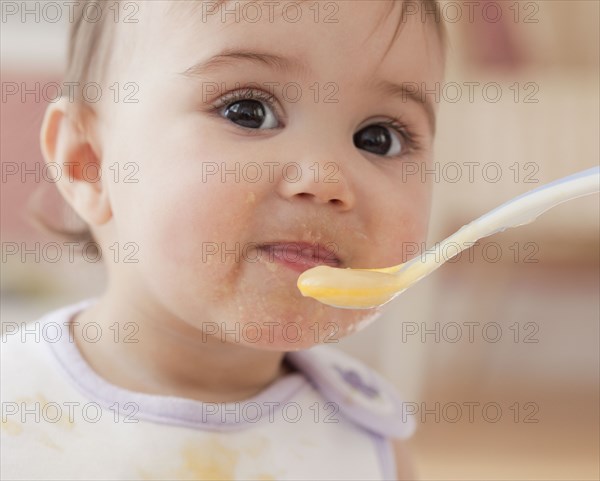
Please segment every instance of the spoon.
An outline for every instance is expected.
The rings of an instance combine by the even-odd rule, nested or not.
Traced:
[[[303,296],[311,297],[322,303],[335,307],[353,309],[369,309],[385,304],[425,277],[478,240],[503,231],[509,228],[529,224],[544,212],[561,203],[583,196],[595,193],[600,190],[600,167],[594,167],[557,180],[515,197],[466,225],[447,238],[408,262],[387,268],[367,269],[336,268],[328,266],[317,266],[302,273],[297,281],[297,285]],[[440,254],[450,246],[457,251],[444,260]]]

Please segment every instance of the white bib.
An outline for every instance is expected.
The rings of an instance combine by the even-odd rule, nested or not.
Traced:
[[[182,398],[138,393],[112,385],[96,374],[84,360],[69,333],[68,321],[93,301],[87,300],[51,313],[24,329],[9,333],[2,340],[1,385],[2,389],[1,474],[2,479],[44,479],[79,480],[83,479],[272,480],[358,480],[395,479],[396,468],[389,438],[408,438],[415,429],[412,417],[402,419],[402,404],[391,384],[359,361],[330,346],[318,346],[304,351],[287,353],[285,358],[299,370],[279,379],[255,397],[235,403],[208,403]]]

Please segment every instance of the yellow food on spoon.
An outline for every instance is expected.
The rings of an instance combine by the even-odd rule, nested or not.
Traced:
[[[400,288],[398,277],[377,269],[341,269],[328,266],[318,266],[303,273],[298,280],[298,287],[304,296],[311,297],[323,303],[340,307],[368,308],[383,304],[396,294]]]

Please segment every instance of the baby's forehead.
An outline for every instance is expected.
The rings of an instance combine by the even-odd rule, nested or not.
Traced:
[[[349,39],[369,37],[391,27],[394,32],[389,47],[400,37],[403,31],[415,26],[423,32],[426,40],[434,39],[434,43],[444,44],[445,33],[442,24],[429,16],[422,17],[415,8],[414,4],[422,5],[423,12],[427,10],[426,5],[436,5],[436,0],[344,0],[338,1],[306,0],[153,0],[143,2],[150,33],[154,26],[161,26],[163,35],[186,31],[190,34],[201,33],[203,27],[216,28],[221,34],[237,28],[251,27],[247,30],[255,35],[267,34],[270,26],[289,27],[291,36],[294,28],[308,29],[321,36],[325,40],[333,35],[343,34]],[[407,11],[413,12],[407,15]]]

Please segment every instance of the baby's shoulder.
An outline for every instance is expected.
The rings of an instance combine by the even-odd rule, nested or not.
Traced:
[[[28,322],[4,321],[3,326],[0,355],[1,382],[3,398],[7,399],[33,390],[40,391],[57,383],[62,384],[57,361],[52,351],[55,345],[74,342],[65,326],[72,310],[64,308],[59,310],[51,312],[36,320]]]
[[[286,355],[288,361],[304,374],[309,381],[327,401],[333,403],[340,413],[359,426],[382,436],[403,439],[410,437],[415,429],[415,421],[405,412],[404,404],[395,387],[378,373],[363,362],[337,348],[322,345],[303,351],[291,352]]]
[[[25,323],[9,321],[3,322],[3,331],[1,339],[2,348],[0,354],[2,363],[2,379],[5,379],[11,375],[22,376],[27,374],[34,367],[40,367],[46,364],[47,350],[47,340],[49,333],[49,328],[47,324],[46,319],[42,319]]]

